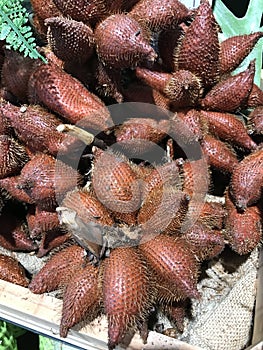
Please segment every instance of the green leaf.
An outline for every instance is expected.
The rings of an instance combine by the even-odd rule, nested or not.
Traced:
[[[4,23],[1,28],[0,40],[5,40],[8,35],[9,34],[11,29],[8,25]]]
[[[223,33],[220,37],[220,40],[223,40],[232,36],[236,35],[247,34],[258,31],[263,31],[263,27],[260,27],[262,12],[260,9],[263,9],[263,0],[250,0],[248,8],[246,13],[244,17],[240,18],[236,17],[224,4],[221,0],[215,0],[214,9],[214,13],[215,17],[221,28]],[[260,87],[260,78],[262,66],[262,59],[263,39],[260,39],[256,46],[252,51],[245,59],[240,66],[234,73],[237,73],[244,70],[248,66],[249,62],[256,58],[256,66],[255,83]]]
[[[40,58],[46,63],[46,59],[36,50],[36,45],[32,30],[28,23],[27,13],[26,9],[22,6],[22,0],[0,0],[0,40],[5,40],[7,44],[6,47],[9,49],[17,50],[25,55],[35,59]]]

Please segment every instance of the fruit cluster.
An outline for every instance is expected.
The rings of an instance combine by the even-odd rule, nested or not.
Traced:
[[[182,331],[184,312],[189,298],[198,298],[197,282],[202,262],[220,254],[227,243],[237,254],[248,254],[260,243],[262,232],[261,206],[263,177],[262,123],[263,93],[254,83],[255,65],[253,60],[242,73],[231,74],[263,36],[262,32],[232,37],[220,43],[218,37],[219,29],[208,1],[203,0],[196,10],[189,10],[177,0],[108,1],[104,0],[82,1],[32,0],[35,30],[44,44],[40,49],[49,63],[22,57],[18,53],[1,48],[2,64],[0,119],[0,223],[0,246],[10,250],[35,251],[39,258],[55,250],[46,264],[29,282],[21,267],[10,258],[0,256],[0,278],[29,287],[34,294],[64,288],[60,335],[66,337],[69,329],[84,319],[89,321],[104,311],[109,321],[109,349],[120,343],[129,328],[143,329],[153,308],[163,310]],[[206,193],[222,197],[220,202],[207,200]]]

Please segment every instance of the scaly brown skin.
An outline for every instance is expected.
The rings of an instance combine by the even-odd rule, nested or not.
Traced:
[[[261,215],[262,215],[260,207],[256,205],[249,206],[244,212],[239,212],[232,201],[228,192],[227,191],[225,196],[226,202],[226,210],[227,212],[225,228],[225,236],[229,244],[234,251],[241,255],[247,254],[253,250],[259,243],[261,239],[262,235],[262,228]]]
[[[175,27],[169,16],[170,1],[155,1],[143,0],[130,12],[135,13],[140,9],[146,10],[144,18],[138,18],[139,23],[121,10],[130,10],[134,3],[119,0],[113,4],[109,1],[94,0],[84,5],[82,0],[66,1],[48,0],[45,9],[42,0],[33,0],[33,5],[36,10],[35,20],[44,36],[43,19],[58,15],[54,2],[63,13],[62,18],[70,18],[86,25],[90,25],[95,32],[95,54],[83,64],[79,65],[69,62],[62,62],[49,49],[41,48],[49,62],[46,66],[40,62],[29,61],[16,57],[15,68],[22,62],[23,74],[15,77],[6,53],[6,66],[10,83],[3,84],[1,94],[12,101],[29,97],[30,103],[38,103],[72,123],[78,122],[89,129],[100,131],[112,127],[113,122],[105,105],[112,97],[118,102],[122,101],[147,102],[172,111],[171,130],[158,146],[165,148],[169,145],[170,154],[164,162],[155,166],[164,169],[164,185],[158,176],[148,179],[151,190],[141,186],[153,167],[130,163],[123,165],[129,174],[135,173],[135,191],[130,191],[133,180],[129,184],[117,175],[118,184],[111,192],[119,199],[134,196],[139,207],[131,213],[108,213],[108,207],[99,212],[94,210],[96,206],[90,202],[89,213],[94,214],[95,219],[87,215],[85,223],[81,201],[77,201],[72,208],[68,201],[66,209],[75,211],[77,223],[83,225],[85,233],[90,219],[94,226],[98,221],[109,220],[112,231],[116,228],[120,231],[124,228],[132,233],[135,225],[141,220],[145,235],[140,247],[122,247],[112,248],[109,257],[100,253],[104,250],[89,243],[86,251],[78,246],[69,247],[52,256],[49,262],[32,280],[29,288],[36,293],[64,287],[64,310],[61,326],[61,335],[65,336],[72,326],[83,319],[90,312],[95,316],[93,306],[98,305],[98,294],[103,291],[99,303],[110,320],[109,335],[109,347],[113,348],[123,337],[129,327],[147,322],[148,307],[158,305],[165,310],[170,305],[175,306],[174,300],[199,296],[196,290],[196,283],[199,266],[197,255],[201,252],[199,259],[215,256],[223,246],[221,233],[217,230],[224,229],[222,207],[208,208],[203,199],[210,180],[208,168],[201,151],[197,158],[187,160],[175,143],[181,139],[188,148],[196,141],[203,143],[210,137],[207,123],[199,116],[204,108],[224,113],[262,104],[262,91],[253,84],[254,73],[253,62],[246,71],[221,82],[217,27],[207,0],[202,1],[198,11],[184,13],[184,8],[176,1],[171,1],[177,8],[179,17],[173,16],[179,22],[191,14],[193,20]],[[12,195],[24,203],[35,202],[40,210],[55,210],[54,191],[48,192],[50,181],[41,189],[41,179],[35,174],[35,167],[41,170],[41,161],[34,167],[31,159],[22,170],[22,175],[1,179]],[[151,71],[153,76],[160,71],[172,77],[162,93],[157,90],[157,83],[151,87],[142,84],[135,76],[134,68],[150,70],[151,64],[158,59],[155,50],[149,45],[151,33],[145,26],[145,18],[150,27],[172,29],[184,33],[177,45],[166,45],[170,62],[158,62]],[[229,169],[237,162],[225,165],[224,153],[218,145],[213,148],[211,141],[209,151],[214,152],[213,165]],[[64,237],[50,231],[43,235],[38,254],[43,254],[46,248]],[[63,58],[68,59],[68,47],[72,45],[74,52],[82,52],[82,38],[80,33],[78,39],[71,41],[69,35],[63,45]],[[72,189],[65,175],[64,166],[56,169],[62,196]],[[181,160],[182,156],[185,160],[178,172],[183,179],[177,183],[178,171],[171,180],[165,171]],[[163,219],[176,206],[180,208],[168,227]],[[22,129],[4,125],[1,132],[10,136]],[[154,215],[163,194],[165,198],[160,221]],[[101,165],[102,177],[97,178],[98,186],[100,181],[112,168]],[[98,266],[89,265],[88,258],[92,253],[96,255]],[[198,82],[194,95],[188,91],[192,81]],[[180,101],[173,94],[175,85],[184,98]],[[149,241],[145,241],[151,231],[161,233]],[[214,132],[221,138],[222,125],[217,125]],[[144,118],[148,118],[148,105],[141,109]],[[28,142],[33,150],[38,139],[35,133],[34,140]],[[27,185],[28,199],[23,191],[26,176],[28,180]],[[25,88],[21,95],[21,88],[29,78],[29,89]],[[104,24],[107,30],[107,42],[100,42],[105,35]],[[97,157],[98,153],[88,148],[87,153]],[[260,143],[262,138],[258,134],[252,141]],[[50,27],[59,22],[46,19]],[[109,185],[105,180],[102,189],[107,192]],[[51,216],[44,226],[49,227],[53,220]],[[10,84],[22,78],[20,86]],[[31,151],[29,157],[43,157]],[[239,244],[244,237],[234,235]],[[194,77],[180,81],[182,70],[184,77]],[[46,171],[43,177],[50,179],[50,172]],[[247,149],[247,155],[254,146],[253,142]],[[182,110],[181,106],[190,106],[191,110]],[[44,152],[50,153],[50,145],[45,147]],[[167,183],[175,188],[163,189]],[[184,225],[188,218],[193,226]],[[246,247],[246,251],[253,249],[254,244]],[[242,48],[246,54],[250,44]],[[115,291],[118,284],[125,288]],[[56,31],[57,41],[63,42]],[[253,179],[254,174],[249,168],[248,172]],[[237,151],[238,158],[245,155]],[[183,119],[185,128],[178,122]],[[236,245],[229,238],[234,250]],[[149,3],[157,6],[142,6]],[[161,189],[154,188],[157,182]],[[250,215],[256,223],[257,217]],[[162,33],[159,38],[164,38],[166,34]],[[147,288],[156,295],[146,292]],[[6,214],[3,207],[1,215]],[[94,192],[94,183],[90,190]],[[148,197],[152,193],[152,202]],[[99,273],[99,285],[96,281]],[[161,22],[154,22],[157,17]],[[125,55],[128,49],[130,56]]]
[[[209,88],[219,81],[219,54],[220,50],[219,45],[217,24],[213,14],[212,9],[208,1],[204,0],[200,5],[195,16],[193,21],[187,30],[184,36],[176,54],[174,63],[177,70],[181,69],[190,71],[201,79],[202,84],[205,88]]]
[[[149,43],[142,27],[137,21],[130,16],[123,14],[116,14],[109,17],[99,24],[95,30],[94,34],[97,47],[97,52],[102,62],[112,68],[125,68],[136,65],[145,60],[152,62],[156,59],[157,55]],[[120,46],[120,42],[123,44]]]
[[[210,135],[206,135],[201,142],[201,146],[204,153],[207,157],[208,164],[224,172],[232,173],[234,169],[238,164],[238,160],[233,150],[226,144]]]
[[[162,293],[159,292],[158,298],[162,299],[175,300],[184,299],[188,297],[198,297],[199,294],[197,288],[198,263],[192,252],[190,247],[184,239],[176,237],[160,234],[154,238],[140,245],[139,248],[146,260],[157,276],[157,284],[163,288]],[[169,290],[169,295],[167,295],[165,290]]]
[[[28,158],[25,147],[16,141],[14,138],[7,135],[0,135],[0,179],[10,176],[14,175],[18,175],[23,166],[28,160]]]
[[[213,134],[222,139],[240,147],[244,148],[248,150],[252,150],[256,149],[257,145],[251,138],[248,134],[247,130],[244,123],[234,115],[229,113],[224,113],[208,111],[201,111],[201,117],[204,118],[209,127],[209,131]]]
[[[252,131],[256,134],[263,135],[263,106],[260,106],[256,108],[249,114],[249,126]]]
[[[77,273],[78,269],[84,266],[86,262],[86,255],[84,249],[76,245],[72,245],[62,250],[57,254],[53,255],[43,268],[37,274],[30,283],[29,288],[33,293],[41,294],[42,293],[55,290],[62,286],[65,286],[72,278]]]
[[[140,22],[145,26],[151,29],[156,31],[174,27],[180,23],[190,18],[190,12],[180,1],[176,0],[152,0],[154,1],[146,0],[140,0],[132,9],[129,14]]]
[[[27,287],[29,282],[28,281],[25,274],[25,269],[20,265],[19,265],[18,261],[11,257],[12,256],[8,256],[1,254],[0,255],[0,279],[25,287]]]
[[[58,152],[62,154],[83,148],[83,144],[79,140],[72,136],[63,134],[56,129],[62,122],[59,118],[42,107],[36,105],[28,106],[22,111],[20,107],[7,103],[3,103],[1,106],[1,112],[6,119],[13,128],[19,140],[30,148],[34,152],[44,152],[56,156]]]
[[[153,287],[151,283],[145,263],[138,253],[137,248],[131,247],[120,248],[113,249],[109,258],[105,260],[105,265],[103,273],[103,300],[104,306],[109,322],[109,328],[108,332],[109,338],[109,349],[114,348],[121,340],[128,326],[134,326],[136,321],[145,317],[154,296]]]
[[[45,24],[48,28],[48,35],[47,35],[49,44],[53,52],[61,59],[66,62],[74,62],[78,63],[87,61],[92,55],[94,51],[94,41],[93,32],[91,28],[83,23],[70,19],[59,17],[55,17],[51,16],[53,17],[45,19]],[[75,43],[72,46],[72,40]]]
[[[263,150],[259,149],[244,158],[235,168],[233,172],[230,184],[230,193],[237,208],[243,211],[249,206],[254,204],[260,200],[262,191],[263,177]]]
[[[60,337],[66,337],[69,329],[70,328],[84,319],[92,320],[96,314],[96,312],[99,308],[99,304],[101,297],[100,292],[98,287],[99,279],[99,268],[94,266],[90,263],[87,263],[86,266],[80,267],[78,272],[67,285],[64,294],[63,299],[63,303],[62,316],[60,326]]]
[[[259,39],[263,37],[263,31],[249,34],[242,35],[236,36],[231,37],[221,42],[220,49],[220,73],[223,74],[228,73],[232,71],[238,67],[246,56],[250,53]]]

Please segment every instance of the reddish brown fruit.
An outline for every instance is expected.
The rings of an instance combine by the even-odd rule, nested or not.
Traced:
[[[262,235],[262,231],[261,214],[260,210],[258,206],[253,206],[249,207],[243,212],[238,212],[235,206],[231,200],[228,193],[225,195],[226,201],[226,206],[227,214],[225,228],[225,235],[228,242],[232,249],[239,254],[247,254],[251,252],[259,243],[261,239]]]
[[[226,144],[210,135],[206,135],[201,142],[201,146],[209,164],[210,165],[224,172],[232,173],[234,169],[238,164],[238,160],[233,150],[231,150],[230,146],[226,145]]]
[[[182,165],[183,173],[183,191],[189,196],[190,200],[188,206],[188,210],[181,228],[181,231],[184,232],[187,230],[198,220],[204,205],[205,197],[208,191],[210,183],[210,179],[208,165],[206,159],[202,158],[194,161],[187,161]]]
[[[6,135],[0,135],[0,178],[3,178],[9,176],[18,174],[21,169],[28,160],[28,157],[25,148],[20,144],[13,138]]]
[[[105,5],[103,0],[93,0],[89,1],[77,0],[72,0],[68,1],[62,0],[53,0],[55,4],[65,17],[71,18],[77,21],[81,21],[85,23],[90,22],[93,24],[95,23],[105,15],[106,9]]]
[[[249,126],[252,131],[256,134],[263,134],[263,106],[260,106],[256,108],[249,114]]]
[[[29,286],[28,285],[28,280],[26,277],[25,273],[25,269],[19,264],[17,260],[16,260],[10,256],[5,256],[7,255],[0,254],[0,279],[16,284],[25,287]]]
[[[169,186],[174,186],[179,189],[181,189],[181,180],[179,172],[179,168],[177,163],[176,161],[172,161],[172,162],[164,164],[165,165],[158,166],[152,170],[149,174],[144,177],[143,178],[142,190],[143,196],[142,194],[143,199],[146,199],[147,195],[155,188],[163,188],[168,185]]]
[[[176,47],[184,32],[181,27],[177,26],[175,29],[165,30],[160,33],[158,39],[158,49],[160,57],[162,61],[162,65],[170,72],[174,71],[174,56]]]
[[[92,175],[92,185],[96,195],[99,200],[105,207],[114,212],[115,217],[120,215],[120,218],[125,219],[125,215],[135,214],[139,207],[141,202],[141,197],[140,184],[136,175],[124,157],[120,157],[110,152],[111,151],[104,152],[97,150],[95,152],[95,158],[94,167]],[[135,224],[135,218],[133,223]]]
[[[95,194],[78,190],[70,192],[68,192],[62,203],[63,206],[60,215],[62,221],[73,235],[79,244],[86,248],[98,258],[100,257],[101,246],[103,245],[102,226],[111,226],[115,223],[108,211],[94,195]],[[69,216],[62,214],[65,207],[72,211],[73,211],[74,216],[73,223]]]
[[[82,63],[86,61],[90,58],[94,51],[94,38],[92,29],[87,25],[81,22],[78,22],[74,20],[61,17],[53,17],[54,16],[45,20],[45,24],[46,24],[48,28],[47,35],[49,45],[52,50],[56,55],[58,57],[64,61],[73,61],[78,63]]]
[[[186,316],[186,311],[189,306],[189,300],[184,300],[175,301],[171,304],[167,305],[163,308],[165,313],[172,322],[175,323],[176,327],[177,328],[179,332],[183,332],[184,328],[184,320]]]
[[[119,103],[123,102],[123,96],[121,82],[122,77],[121,75],[121,71],[116,69],[109,68],[105,66],[101,63],[99,63],[97,67],[96,74],[97,83],[96,90],[97,91],[99,95],[103,97],[108,96],[113,98]]]
[[[63,195],[68,191],[73,189],[77,185],[80,178],[78,172],[61,161],[56,159],[51,156],[44,154],[37,154],[25,165],[21,172],[21,176],[19,178],[19,188],[24,190],[39,207],[46,208],[44,207],[51,208],[56,204],[56,200],[60,200]]]
[[[31,204],[34,202],[32,198],[23,190],[19,188],[20,178],[20,176],[14,176],[10,177],[7,177],[3,179],[0,179],[0,187],[6,190],[10,196],[18,200],[19,201]]]
[[[199,111],[192,109],[189,110],[177,112],[177,117],[182,120],[182,121],[185,125],[195,137],[196,140],[200,140],[202,137],[204,127],[205,128],[203,124],[204,124]]]
[[[60,12],[54,3],[54,1],[52,0],[31,0],[31,4],[33,9],[34,15],[36,15],[43,20],[50,17],[54,16],[58,16],[62,14]]]
[[[174,108],[181,108],[191,106],[197,103],[197,102],[201,96],[202,90],[200,79],[195,76],[194,74],[189,71],[184,70],[180,70],[172,74],[168,73],[158,72],[143,68],[138,67],[136,70],[137,77],[141,79],[150,86],[164,94],[168,98],[172,104]]]
[[[136,69],[136,76],[144,82],[153,88],[163,93],[165,87],[167,83],[171,78],[173,76],[169,73],[166,73],[157,71],[153,71],[146,68],[138,67]]]
[[[248,98],[247,105],[249,107],[256,108],[254,107],[262,106],[263,104],[263,92],[261,88],[260,88],[255,84],[253,84],[253,86]]]
[[[42,233],[42,238],[39,244],[37,255],[38,259],[46,255],[52,250],[59,247],[63,246],[72,236],[71,233],[68,233],[59,229],[55,229],[50,231]]]
[[[7,104],[6,101],[5,101],[0,98],[0,135],[9,135],[9,137],[12,133],[11,125],[10,124],[8,120],[4,114],[3,110]]]
[[[218,202],[205,202],[202,207],[199,218],[199,221],[206,225],[208,228],[213,229],[217,229],[219,230],[223,228],[226,212],[222,204]]]
[[[69,329],[70,328],[84,319],[92,320],[96,314],[96,309],[98,309],[100,298],[98,284],[98,268],[89,263],[85,267],[81,268],[77,275],[69,282],[63,295],[63,303],[62,316],[60,326],[60,337],[66,337]]]
[[[171,236],[160,234],[153,239],[142,244],[139,247],[145,257],[147,262],[151,267],[156,275],[156,284],[167,288],[169,293],[174,295],[173,300],[177,300],[184,299],[188,297],[198,297],[198,294],[196,286],[197,282],[198,267],[198,263],[185,240]]]
[[[29,93],[31,104],[42,103],[53,111],[58,113],[70,122],[75,123],[82,121],[80,124],[90,129],[100,130],[101,131],[113,125],[110,115],[103,102],[96,96],[90,92],[77,80],[65,72],[57,66],[53,65],[42,65],[36,69],[29,80]]]
[[[135,326],[136,321],[144,319],[152,300],[154,288],[150,284],[146,267],[135,247],[117,248],[111,251],[109,258],[105,260],[104,276],[103,281],[103,299],[105,311],[109,320],[108,335],[109,340],[108,344],[110,349],[113,349],[121,340],[128,328]]]
[[[141,0],[133,7],[129,14],[137,20],[151,29],[157,31],[163,29],[169,29],[176,26],[179,23],[189,18],[189,11],[186,6],[177,0]]]
[[[152,62],[156,59],[157,55],[149,43],[143,29],[137,21],[125,14],[110,15],[106,20],[99,24],[94,33],[97,47],[97,52],[103,63],[111,67],[118,68],[125,68],[138,65],[142,61],[147,61]]]
[[[39,236],[43,233],[52,230],[57,229],[61,226],[60,225],[57,212],[52,212],[41,210],[40,211],[37,207],[36,210],[32,212],[29,210],[27,214],[27,222],[30,235],[31,239]]]
[[[36,250],[37,246],[33,241],[29,238],[26,226],[21,220],[15,218],[13,212],[4,210],[3,211],[0,217],[0,245],[6,249],[13,251],[31,251]]]
[[[229,113],[225,113],[205,111],[201,111],[201,115],[207,123],[210,132],[222,139],[236,145],[249,150],[253,150],[256,149],[257,145],[250,137],[247,132],[247,130],[243,122],[239,118],[234,115]]]
[[[2,107],[2,112],[14,129],[19,139],[25,144],[34,152],[47,152],[55,156],[58,152],[61,154],[72,152],[77,149],[80,149],[84,147],[82,142],[72,136],[63,134],[56,130],[57,126],[61,124],[61,121],[54,115],[50,113],[42,107],[33,105],[27,106],[24,110],[18,107],[10,104],[8,104]]]
[[[199,78],[200,78],[204,87],[208,88],[214,85],[219,80],[219,52],[218,29],[216,21],[214,17],[212,9],[208,1],[204,0],[199,7],[193,21],[187,30],[175,56],[175,69],[189,70]]]
[[[194,253],[200,262],[201,261],[214,258],[216,256],[221,253],[225,245],[224,240],[224,236],[220,230],[213,230],[209,228],[201,222],[197,222],[192,226],[185,232],[184,237]]]
[[[222,74],[229,73],[238,67],[244,59],[252,50],[259,39],[263,37],[263,31],[257,32],[246,35],[233,36],[221,42],[220,47],[220,73]]]
[[[188,196],[181,191],[176,190],[176,189],[168,184],[164,186],[155,186],[147,196],[142,205],[138,214],[137,220],[143,231],[145,239],[149,239],[152,236],[164,232],[174,233],[179,231],[187,210],[189,200]]]
[[[151,88],[150,86],[135,82],[129,85],[128,88],[123,90],[123,95],[126,102],[139,102],[152,104],[162,108],[166,110],[169,109],[170,103],[169,99],[165,97],[165,96],[155,89]]]
[[[28,57],[25,57],[19,53],[15,51],[5,50],[5,58],[4,63],[2,69],[2,85],[17,98],[22,102],[26,103],[28,99],[27,92],[27,87],[30,76],[34,68],[38,61],[36,61]]]
[[[34,277],[29,286],[29,288],[33,293],[40,294],[54,290],[55,290],[62,286],[67,284],[78,272],[84,265],[85,267],[86,260],[85,258],[86,254],[84,249],[75,245],[73,245],[68,247],[53,255],[50,259],[38,273]]]
[[[208,165],[205,159],[200,159],[196,160],[190,161],[185,161],[182,167],[183,169],[183,191],[189,195],[192,198],[201,196],[202,198],[207,192],[209,187],[210,181],[209,176]]]
[[[204,108],[212,110],[228,112],[233,112],[239,109],[247,106],[249,96],[251,92],[253,86],[253,82],[255,71],[255,63],[256,62],[252,61],[249,66],[246,70],[233,76],[231,76],[223,80],[218,83],[208,92],[204,98],[201,103]]]
[[[62,203],[62,205],[76,211],[80,219],[87,223],[90,221],[96,222],[102,225],[106,225],[110,226],[113,225],[113,220],[107,210],[95,196],[91,192],[87,192],[79,190],[74,190],[76,191],[68,192]]]
[[[193,106],[198,103],[198,102],[201,97],[203,91],[201,82],[198,76],[187,70],[181,69],[172,74],[171,79],[167,83],[164,89],[164,95],[168,97],[172,104],[173,108],[182,108],[186,107]]]
[[[257,202],[261,198],[263,179],[263,150],[259,149],[244,158],[235,168],[233,172],[230,184],[230,193],[237,208],[243,211],[249,206]]]
[[[105,3],[107,8],[107,12],[110,13],[117,13],[121,11],[126,12],[130,10],[139,0],[116,0],[113,2],[110,0],[105,0]]]
[[[126,121],[121,125],[117,127],[115,131],[116,141],[121,149],[128,152],[129,156],[137,156],[145,152],[151,151],[169,132],[170,122],[167,120],[163,120],[157,121],[151,118],[132,118]]]

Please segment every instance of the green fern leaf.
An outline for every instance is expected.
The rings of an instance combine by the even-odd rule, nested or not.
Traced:
[[[22,0],[0,0],[0,40],[5,40],[7,49],[12,49],[21,52],[24,56],[28,56],[35,59],[40,58],[46,63],[46,59],[36,50],[36,45],[31,28],[28,24],[27,12],[26,11],[22,4]]]

